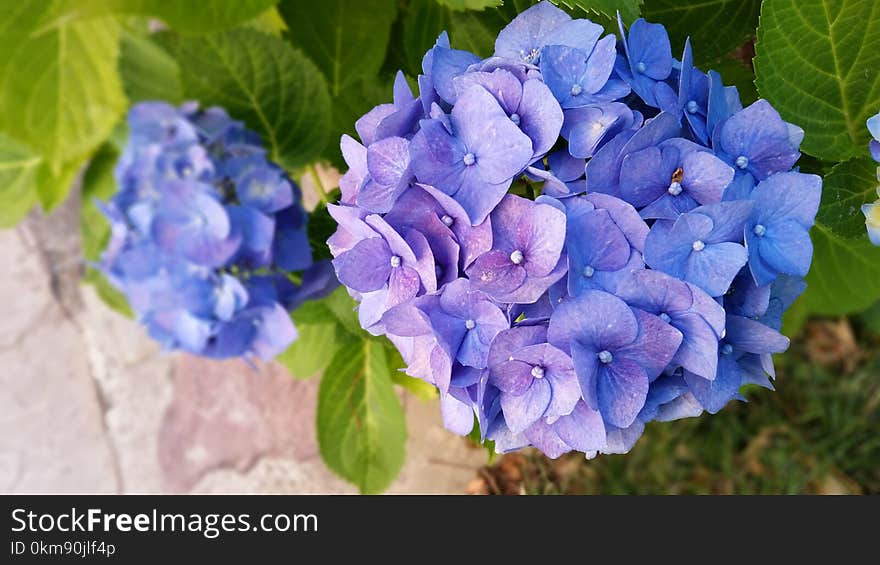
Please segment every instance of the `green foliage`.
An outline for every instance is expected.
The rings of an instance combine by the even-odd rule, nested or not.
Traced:
[[[351,333],[351,328],[340,319],[328,305],[332,302],[341,300],[351,302],[343,288],[338,288],[331,296],[323,300],[306,302],[291,315],[299,335],[297,339],[277,360],[288,368],[293,377],[302,379],[309,378],[325,370],[332,359],[341,349],[356,346],[364,338],[360,335]]]
[[[755,35],[761,4],[760,0],[708,0],[696,2],[690,2],[678,0],[645,0],[642,14],[648,21],[664,23],[669,34],[675,56],[679,59],[686,39],[690,37],[693,50],[695,65],[700,66],[713,62],[744,43]],[[726,75],[722,75],[726,84],[729,80]]]
[[[309,163],[320,154],[328,138],[329,105],[326,84],[312,62],[300,52],[284,41],[251,29],[241,28],[219,34],[200,36],[163,36],[163,42],[168,46],[180,65],[185,98],[199,100],[204,106],[219,105],[259,133],[269,150],[272,159],[290,169]]]
[[[386,56],[392,26],[397,14],[397,2],[393,0],[363,0],[355,3],[342,0],[328,0],[316,3],[305,0],[286,0],[278,7],[290,30],[290,41],[304,51],[317,65],[327,79],[332,109],[332,140],[323,157],[340,168],[344,165],[338,145],[338,136],[344,133],[354,135],[354,121],[375,105],[391,99],[390,77],[379,78],[379,73]]]
[[[120,51],[119,71],[125,93],[131,104],[151,100],[161,100],[173,104],[178,104],[183,101],[183,91],[180,74],[180,67],[174,58],[147,36],[126,31],[122,35]]]
[[[321,454],[328,467],[357,486],[363,494],[380,492],[388,486],[402,467],[405,455],[406,423],[402,406],[394,391],[389,373],[388,356],[382,340],[366,339],[355,345],[341,349],[333,358],[326,370],[319,389],[317,415],[318,438]]]
[[[823,185],[822,200],[816,220],[821,223],[836,235],[846,238],[865,238],[865,218],[859,209],[862,204],[875,200],[877,196],[878,182],[877,175],[878,165],[869,158],[859,158],[843,162],[834,166],[824,179]]]
[[[450,43],[455,48],[470,51],[482,57],[489,57],[494,51],[494,44],[497,33],[508,22],[500,10],[486,10],[485,12],[474,14],[453,12],[449,14],[450,22]]]
[[[641,5],[644,0],[551,0],[556,4],[573,9],[579,9],[590,14],[597,14],[616,21],[616,15],[619,11],[625,24],[630,24],[639,17]]]
[[[33,153],[30,149],[0,133],[0,202],[0,229],[10,227],[19,221],[35,203],[36,194],[32,187],[42,160],[40,156]]]
[[[57,0],[53,10],[49,14],[49,26],[68,21],[114,15],[136,14],[159,18],[175,30],[186,33],[205,33],[223,30],[256,17],[269,8],[276,4],[279,0],[81,0]]]
[[[391,379],[394,384],[398,385],[418,398],[422,400],[437,400],[439,392],[435,386],[421,379],[417,378],[411,377],[404,372],[406,365],[396,347],[389,340],[383,340],[388,358],[388,365],[391,372]]]
[[[331,128],[334,133],[327,149],[322,156],[343,172],[347,167],[342,158],[339,146],[339,138],[345,133],[357,139],[357,135],[354,127],[356,120],[375,106],[382,103],[390,103],[392,99],[392,91],[393,77],[389,76],[382,78],[375,76],[363,78],[343,91],[340,95],[331,99],[332,111],[332,117]]]
[[[531,6],[534,2],[530,0],[506,0],[503,6],[474,13],[450,12],[450,40],[453,48],[467,50],[472,52],[482,57],[490,57],[494,51],[494,43],[499,31],[504,27],[519,13]]]
[[[452,10],[462,11],[467,10],[475,10],[480,11],[492,7],[497,7],[503,4],[502,0],[436,0],[436,2],[445,6]]]
[[[110,238],[110,227],[108,222],[95,204],[100,201],[105,202],[116,192],[116,186],[112,171],[120,154],[115,146],[106,142],[96,153],[84,174],[82,184],[81,223],[81,233],[84,258],[90,262],[98,261]],[[114,288],[102,274],[89,265],[83,282],[93,285],[99,297],[110,307],[125,316],[133,318],[133,314],[124,295]]]
[[[44,161],[35,180],[38,198],[45,208],[49,209],[63,200],[69,190],[72,178],[95,149],[109,134],[125,108],[125,99],[116,71],[120,27],[116,22],[108,19],[64,22],[45,30],[39,30],[44,5],[38,1],[25,1],[0,5],[0,85],[0,132],[26,146]]]
[[[433,0],[417,0],[412,2],[409,8],[402,17],[402,51],[405,69],[409,75],[415,76],[421,73],[421,61],[426,51],[431,48],[441,32],[447,29],[449,21],[448,12],[438,3]]]
[[[803,127],[806,133],[802,148],[807,153],[825,160],[844,160],[857,155],[864,155],[870,138],[865,126],[866,119],[880,109],[880,25],[880,5],[874,0],[764,0],[758,33],[757,54],[755,61],[758,91],[773,104],[784,118]]]
[[[845,239],[834,234],[828,227],[817,223],[811,232],[814,249],[813,264],[806,279],[808,290],[801,299],[809,312],[817,314],[840,315],[859,311],[871,305],[880,297],[880,247],[873,246],[865,235],[857,239]]]
[[[324,0],[317,2],[306,0],[287,0],[280,5],[280,11],[289,26],[291,41],[311,57],[326,76],[331,96],[339,97],[344,90],[355,85],[364,77],[373,77],[378,73],[384,59],[392,24],[396,17],[397,7],[395,0],[363,0],[356,2],[341,0]]]
[[[113,172],[119,153],[115,147],[110,144],[104,144],[94,156],[83,177],[81,213],[81,227],[83,255],[87,261],[97,261],[100,257],[101,252],[105,249],[110,236],[110,225],[98,208],[97,203],[108,201],[116,191],[116,185]]]

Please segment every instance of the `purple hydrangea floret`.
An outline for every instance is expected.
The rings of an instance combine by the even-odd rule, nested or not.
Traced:
[[[782,314],[803,291],[813,252],[809,236],[821,195],[821,178],[794,170],[804,133],[762,99],[743,109],[736,87],[725,86],[718,72],[696,69],[690,40],[677,60],[664,26],[638,20],[616,38],[591,21],[573,18],[547,1],[520,13],[498,36],[493,55],[485,59],[452,47],[445,32],[424,56],[417,98],[398,75],[392,103],[378,106],[358,122],[359,141],[344,135],[341,144],[349,169],[341,180],[342,200],[330,210],[339,227],[329,241],[338,277],[359,302],[360,322],[370,333],[387,336],[401,352],[408,374],[437,386],[446,428],[492,441],[499,453],[533,445],[551,458],[573,450],[592,455],[629,452],[648,424],[718,412],[749,383],[772,389],[773,354],[787,350],[788,340],[780,333]]]
[[[109,202],[99,204],[111,224],[111,238],[97,266],[126,297],[136,317],[166,350],[182,350],[211,358],[256,357],[268,360],[282,352],[298,337],[289,313],[304,301],[326,295],[337,283],[329,261],[313,262],[307,232],[307,215],[302,206],[300,189],[281,168],[269,161],[257,135],[229,117],[221,108],[200,109],[194,102],[177,108],[161,102],[144,102],[134,106],[128,114],[129,140],[114,172],[119,189]],[[295,282],[288,274],[301,271]]]

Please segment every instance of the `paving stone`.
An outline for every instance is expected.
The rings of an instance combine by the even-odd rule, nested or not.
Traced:
[[[315,458],[318,453],[314,426],[317,381],[294,380],[277,364],[262,364],[252,367],[240,360],[213,361],[182,354],[175,357],[174,378],[174,398],[161,428],[159,457],[166,486],[173,491],[186,491],[193,487],[208,471],[225,467],[243,472],[247,470],[261,457],[272,455],[299,461]]]
[[[41,256],[34,251],[32,239],[22,233],[23,229],[0,231],[0,259],[8,271],[0,280],[0,360],[0,423],[4,431],[0,438],[0,491],[40,493],[57,492],[116,492],[119,488],[118,471],[103,423],[101,401],[90,372],[91,368],[82,335],[75,323],[54,299],[50,289],[49,276]]]

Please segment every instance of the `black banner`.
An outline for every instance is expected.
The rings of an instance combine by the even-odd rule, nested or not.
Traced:
[[[835,557],[867,555],[876,534],[877,497],[468,497],[224,496],[4,496],[3,501],[4,546],[0,546],[0,564],[36,561],[130,562],[158,558],[198,556],[199,562],[206,560],[293,558],[318,555],[323,559],[351,556],[368,561],[409,561],[431,557],[472,563],[479,553],[489,558],[535,552],[550,560],[566,554],[628,562],[638,557],[665,562],[684,562],[736,556],[766,556],[769,552],[778,553],[788,561],[800,555],[814,559],[824,554]]]

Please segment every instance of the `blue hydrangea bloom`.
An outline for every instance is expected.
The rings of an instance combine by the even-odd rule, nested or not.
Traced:
[[[219,108],[200,109],[192,102],[177,108],[156,101],[135,105],[128,114],[129,141],[114,173],[120,189],[102,208],[111,225],[111,238],[98,266],[128,299],[132,309],[151,335],[167,349],[179,349],[212,358],[255,356],[268,360],[285,350],[297,335],[288,312],[305,300],[327,294],[337,283],[328,262],[313,263],[306,230],[307,216],[302,208],[299,188],[279,167],[268,160],[258,138]],[[302,271],[299,284],[295,284],[285,272]]]
[[[647,23],[642,17],[635,21],[626,33],[619,15],[618,20],[625,59],[624,64],[618,64],[618,71],[622,77],[648,106],[659,108],[660,104],[657,95],[661,85],[665,86],[663,82],[670,77],[673,69],[673,61],[668,34],[662,24]]]
[[[720,411],[746,383],[772,388],[774,354],[786,350],[789,341],[780,333],[782,315],[804,289],[813,249],[808,236],[822,190],[818,177],[793,172],[803,134],[762,99],[743,109],[736,87],[724,86],[720,74],[695,68],[689,40],[679,61],[673,58],[665,28],[639,19],[617,39],[589,20],[575,19],[545,0],[524,11],[499,33],[493,55],[486,59],[452,47],[445,32],[424,56],[416,99],[398,74],[392,103],[380,105],[358,121],[359,141],[343,135],[340,145],[349,168],[340,181],[341,202],[329,208],[339,227],[328,241],[338,276],[358,302],[361,325],[372,334],[384,335],[399,349],[408,373],[438,387],[444,426],[458,434],[477,433],[502,452],[533,446],[551,458],[576,450],[588,456],[630,451],[650,421],[667,421]],[[249,237],[258,241],[261,231],[254,224]]]
[[[866,218],[866,225],[869,237],[874,245],[880,245],[880,200],[862,205],[861,209]],[[869,132],[873,138],[869,144],[869,149],[872,157],[876,162],[880,163],[880,112],[867,120],[867,125]],[[880,182],[880,167],[878,167],[877,177]],[[878,186],[878,196],[880,196],[880,186]]]

